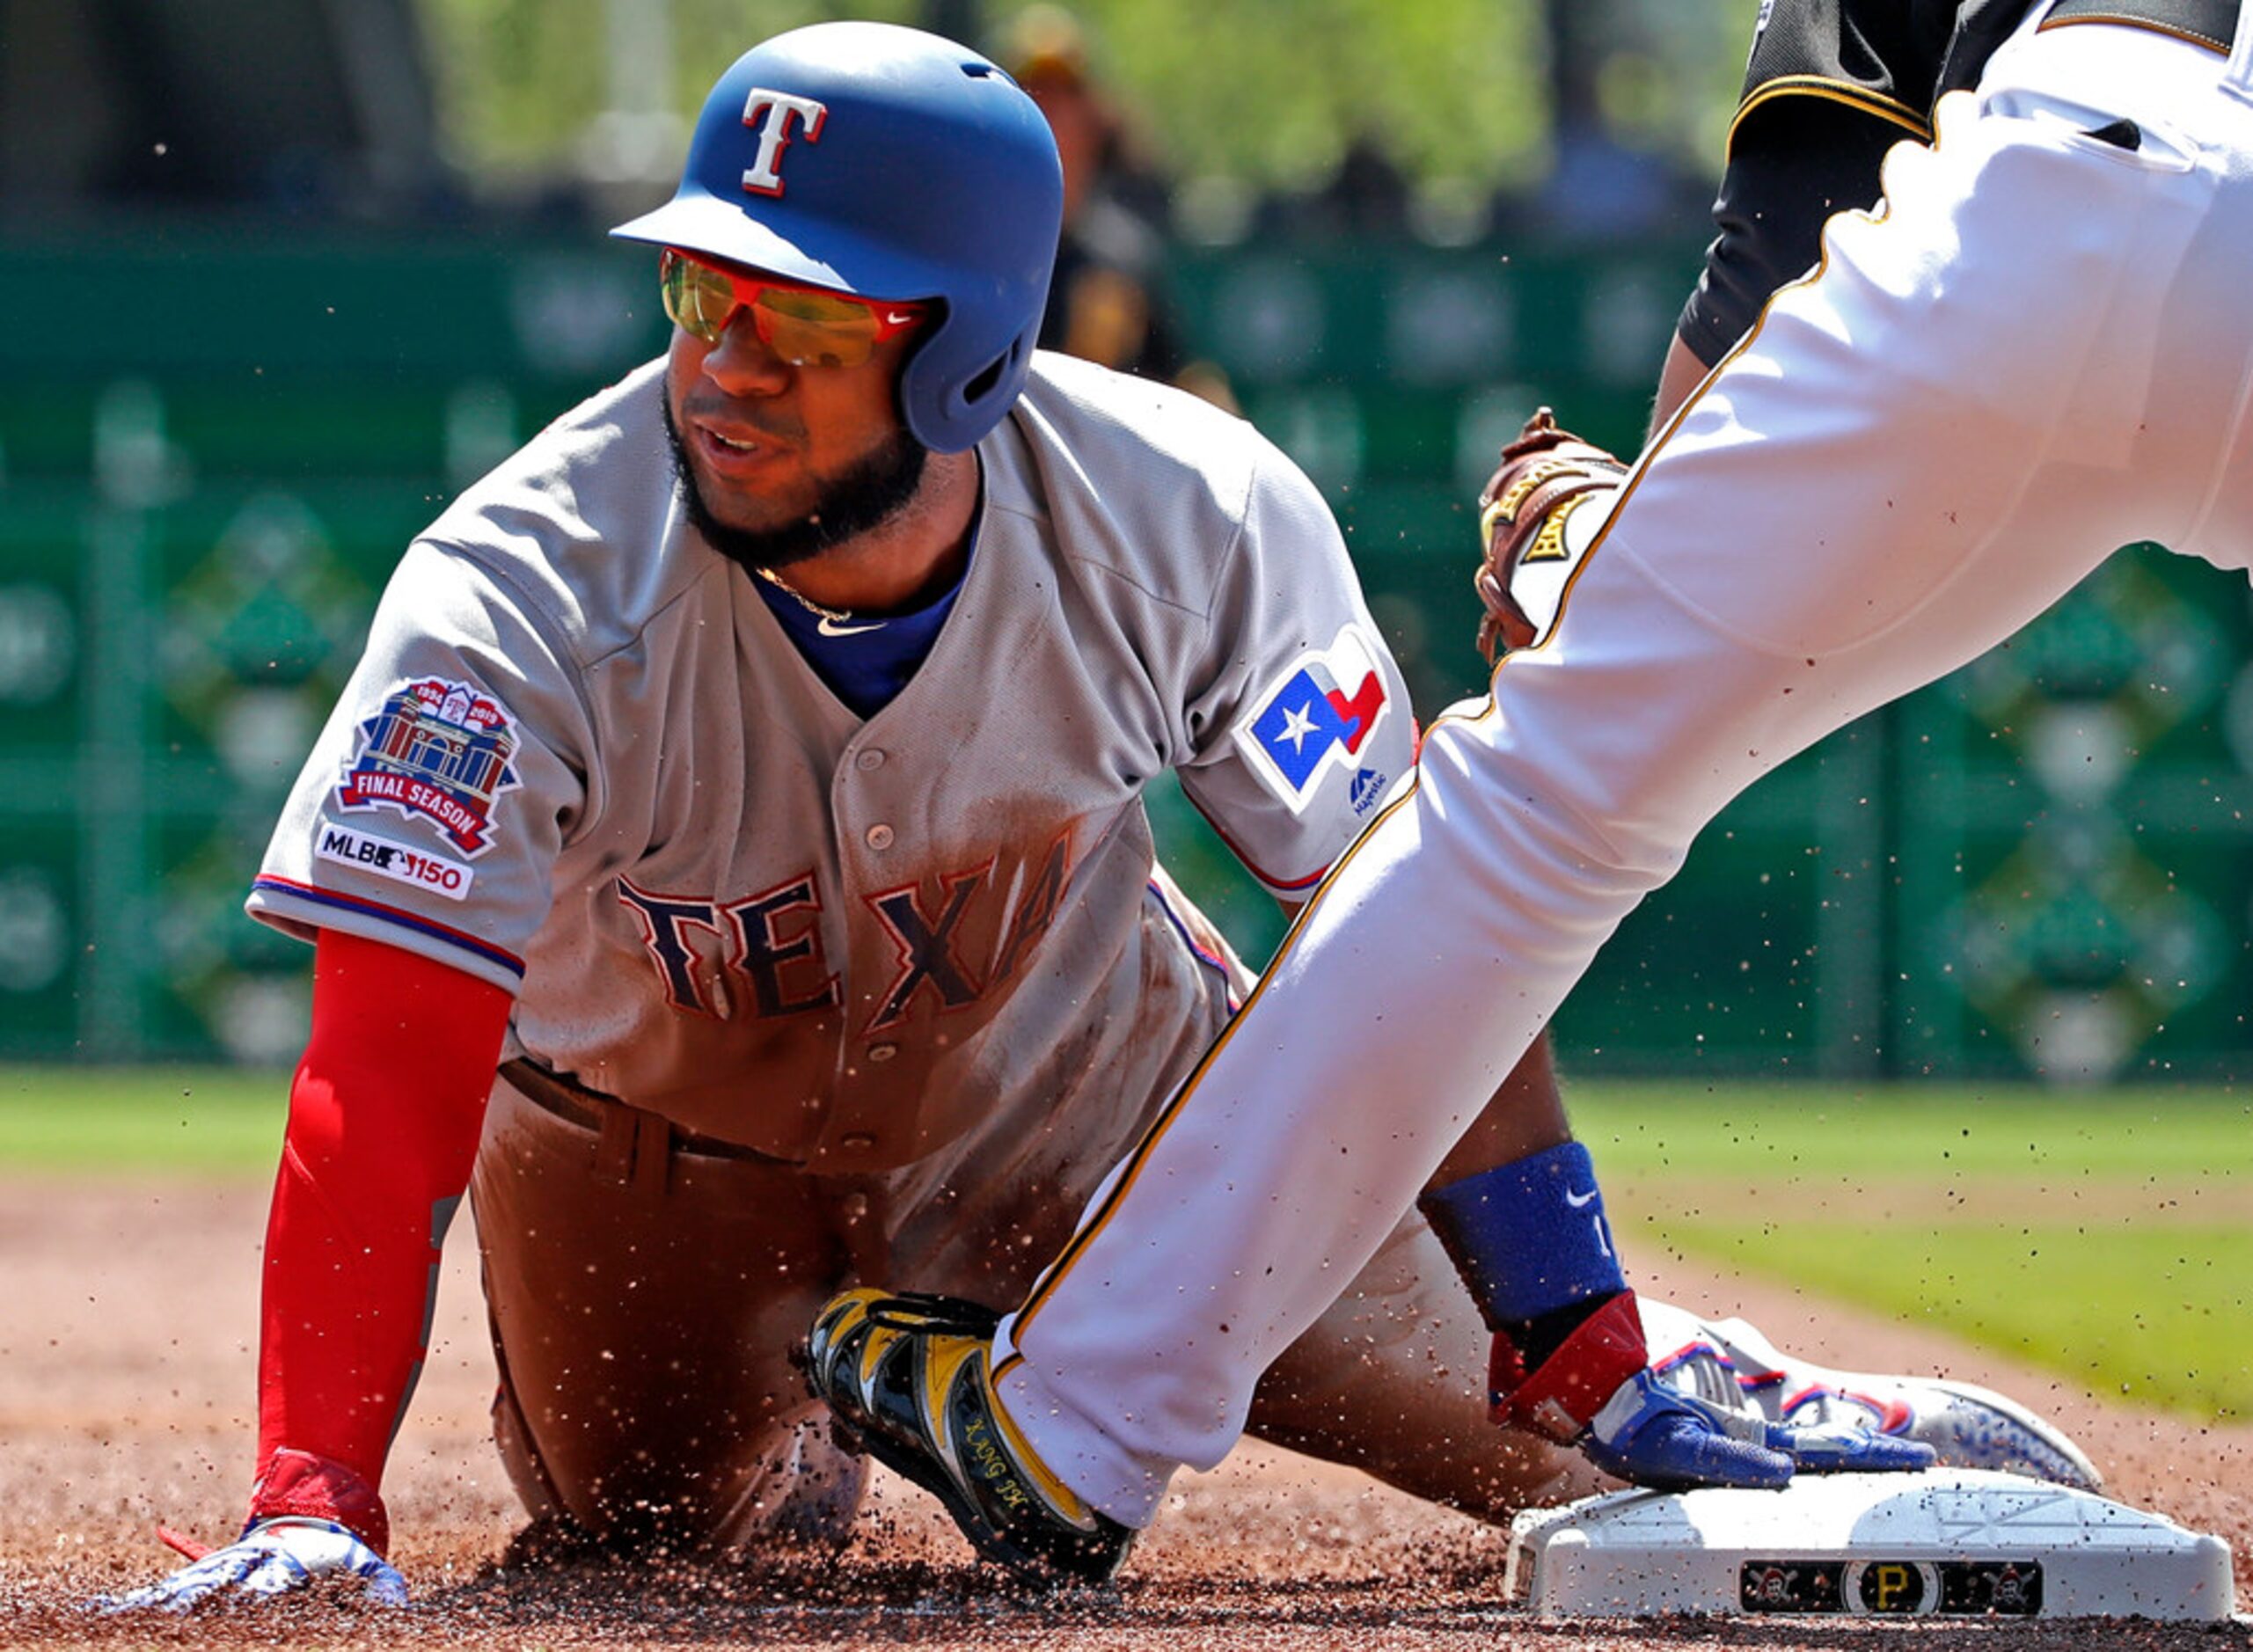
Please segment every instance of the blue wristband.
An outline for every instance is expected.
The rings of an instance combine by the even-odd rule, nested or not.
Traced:
[[[1577,1142],[1569,1142],[1522,1159],[1461,1179],[1423,1195],[1419,1204],[1467,1284],[1489,1328],[1498,1332],[1579,1301],[1613,1295],[1626,1288],[1588,1152]]]

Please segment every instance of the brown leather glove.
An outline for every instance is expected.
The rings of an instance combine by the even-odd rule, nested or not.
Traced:
[[[1628,467],[1611,454],[1556,427],[1550,409],[1543,406],[1525,423],[1518,437],[1502,450],[1498,464],[1480,496],[1482,560],[1474,580],[1484,610],[1476,642],[1490,665],[1503,653],[1529,646],[1540,632],[1511,592],[1513,580],[1521,566],[1567,559],[1562,533],[1565,521],[1587,494],[1613,490],[1626,475]]]

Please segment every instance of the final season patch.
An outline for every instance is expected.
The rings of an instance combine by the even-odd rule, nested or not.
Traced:
[[[1386,712],[1389,700],[1374,653],[1356,625],[1348,625],[1328,647],[1303,654],[1258,699],[1255,713],[1237,727],[1234,735],[1270,785],[1295,811],[1302,810],[1321,777],[1332,766],[1355,767],[1355,758]],[[1373,799],[1382,785],[1361,787]]]
[[[387,696],[377,714],[361,724],[359,749],[336,788],[336,805],[344,811],[390,808],[408,817],[425,816],[465,856],[475,857],[491,846],[491,813],[496,797],[520,783],[508,762],[518,742],[508,714],[496,701],[464,683],[431,677],[403,683]]]

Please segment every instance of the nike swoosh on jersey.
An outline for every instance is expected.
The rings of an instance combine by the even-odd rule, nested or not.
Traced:
[[[1563,1193],[1567,1202],[1573,1209],[1584,1209],[1597,1199],[1599,1190],[1592,1188],[1584,1195],[1576,1195],[1567,1188]]]
[[[888,622],[881,620],[857,625],[842,625],[826,615],[819,619],[816,629],[820,636],[834,638],[845,637],[881,629]]]

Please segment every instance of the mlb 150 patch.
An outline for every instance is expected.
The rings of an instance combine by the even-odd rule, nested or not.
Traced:
[[[335,807],[345,811],[387,808],[432,822],[460,854],[473,858],[492,846],[492,811],[496,797],[519,784],[509,761],[517,744],[511,718],[498,702],[463,683],[428,678],[403,683],[387,695],[376,715],[361,722],[357,750],[335,789]]]
[[[1238,725],[1233,735],[1265,782],[1297,812],[1302,812],[1325,774],[1334,767],[1357,769],[1356,759],[1388,707],[1386,688],[1373,650],[1357,626],[1349,625],[1327,648],[1305,652],[1255,699],[1253,713]],[[1354,793],[1356,809],[1365,809],[1382,791],[1385,777],[1357,772]]]
[[[465,900],[474,881],[474,869],[451,859],[324,822],[316,829],[315,854],[318,859],[355,867],[419,888],[427,888],[450,901]]]

